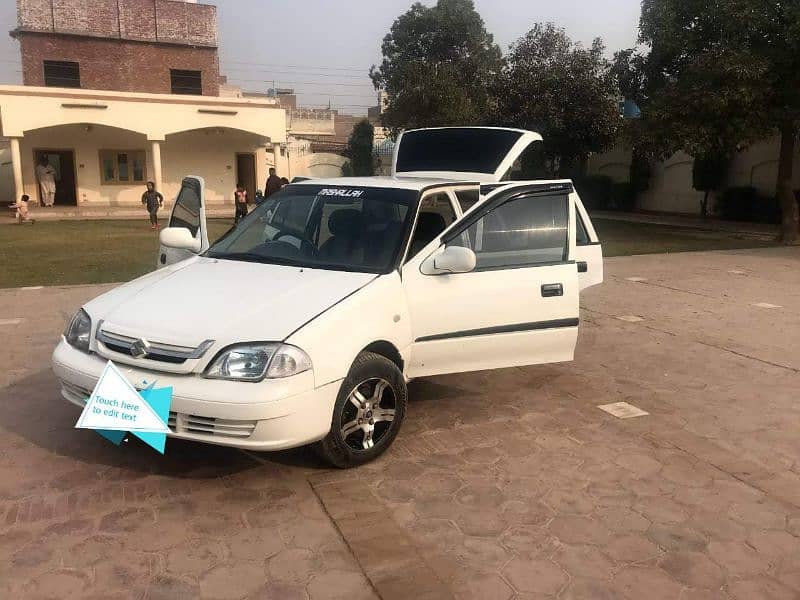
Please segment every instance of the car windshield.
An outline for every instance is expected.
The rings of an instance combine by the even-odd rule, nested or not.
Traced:
[[[207,256],[214,258],[291,265],[313,268],[378,273],[389,272],[396,261],[408,223],[412,204],[418,195],[416,191],[386,188],[310,185],[292,185],[270,197],[245,218],[239,225],[209,249]]]

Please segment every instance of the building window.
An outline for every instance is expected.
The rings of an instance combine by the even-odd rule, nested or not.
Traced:
[[[170,69],[171,79],[171,92],[175,94],[202,95],[202,80],[200,71]]]
[[[131,151],[127,150],[100,150],[100,158],[101,178],[104,185],[144,183],[146,179],[146,155],[144,150]]]
[[[78,62],[54,61],[45,60],[43,63],[44,67],[44,80],[45,86],[54,87],[80,88],[80,79],[79,66]]]

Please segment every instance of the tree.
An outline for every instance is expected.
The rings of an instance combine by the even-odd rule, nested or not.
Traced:
[[[704,196],[701,202],[701,216],[705,219],[708,214],[708,201],[710,193],[719,190],[726,182],[729,163],[728,156],[721,152],[715,152],[710,155],[698,155],[694,157],[692,176],[694,189],[704,192]]]
[[[684,148],[694,156],[708,157],[715,153],[725,153],[778,133],[781,139],[776,191],[782,207],[782,240],[789,244],[798,241],[798,207],[792,190],[793,160],[800,117],[800,5],[797,1],[731,0],[710,3],[705,0],[643,0],[640,24],[640,42],[651,47],[646,62],[646,96],[645,117],[667,142],[662,150]]]
[[[608,61],[603,57],[604,47],[601,39],[596,39],[589,49],[573,43],[564,30],[548,23],[535,25],[528,33],[513,44],[507,57],[507,65],[498,86],[496,121],[500,124],[538,131],[544,136],[543,153],[552,174],[564,174],[587,158],[590,153],[603,151],[615,143],[620,122],[617,92]]]
[[[364,119],[356,123],[349,137],[346,153],[349,158],[349,175],[356,176],[374,176],[373,149],[374,128],[368,120]]]
[[[396,132],[400,128],[474,124],[482,123],[491,107],[490,86],[502,67],[502,54],[475,8],[472,0],[439,0],[435,6],[428,7],[416,2],[407,12],[396,19],[382,43],[383,60],[379,67],[372,65],[370,76],[376,89],[386,90],[389,104],[382,116],[383,125]]]

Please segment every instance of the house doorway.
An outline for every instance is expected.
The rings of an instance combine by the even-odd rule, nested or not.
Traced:
[[[236,153],[236,176],[237,184],[241,184],[247,192],[248,202],[255,203],[256,181],[256,174],[255,155],[251,153]]]
[[[41,150],[34,150],[34,170],[42,156],[46,158],[55,171],[56,191],[54,201],[56,206],[77,206],[77,200],[76,179],[74,153],[72,150]],[[37,179],[37,195],[40,206],[42,201],[41,190]]]

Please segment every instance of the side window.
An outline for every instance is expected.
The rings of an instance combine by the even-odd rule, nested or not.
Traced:
[[[476,270],[533,266],[565,260],[568,252],[568,197],[564,195],[532,195],[517,198],[498,206],[472,224],[462,235],[450,241],[449,245],[469,247],[475,252],[477,259]]]
[[[200,227],[200,222],[201,205],[198,191],[193,186],[184,184],[181,189],[174,206],[172,215],[169,223],[169,227],[182,227],[187,228],[191,233],[195,237]]]
[[[583,246],[591,244],[584,222],[579,212],[576,209],[576,246]]]
[[[456,220],[456,215],[449,196],[445,191],[425,196],[420,203],[417,223],[412,237],[407,260],[411,259],[437,236]]]

